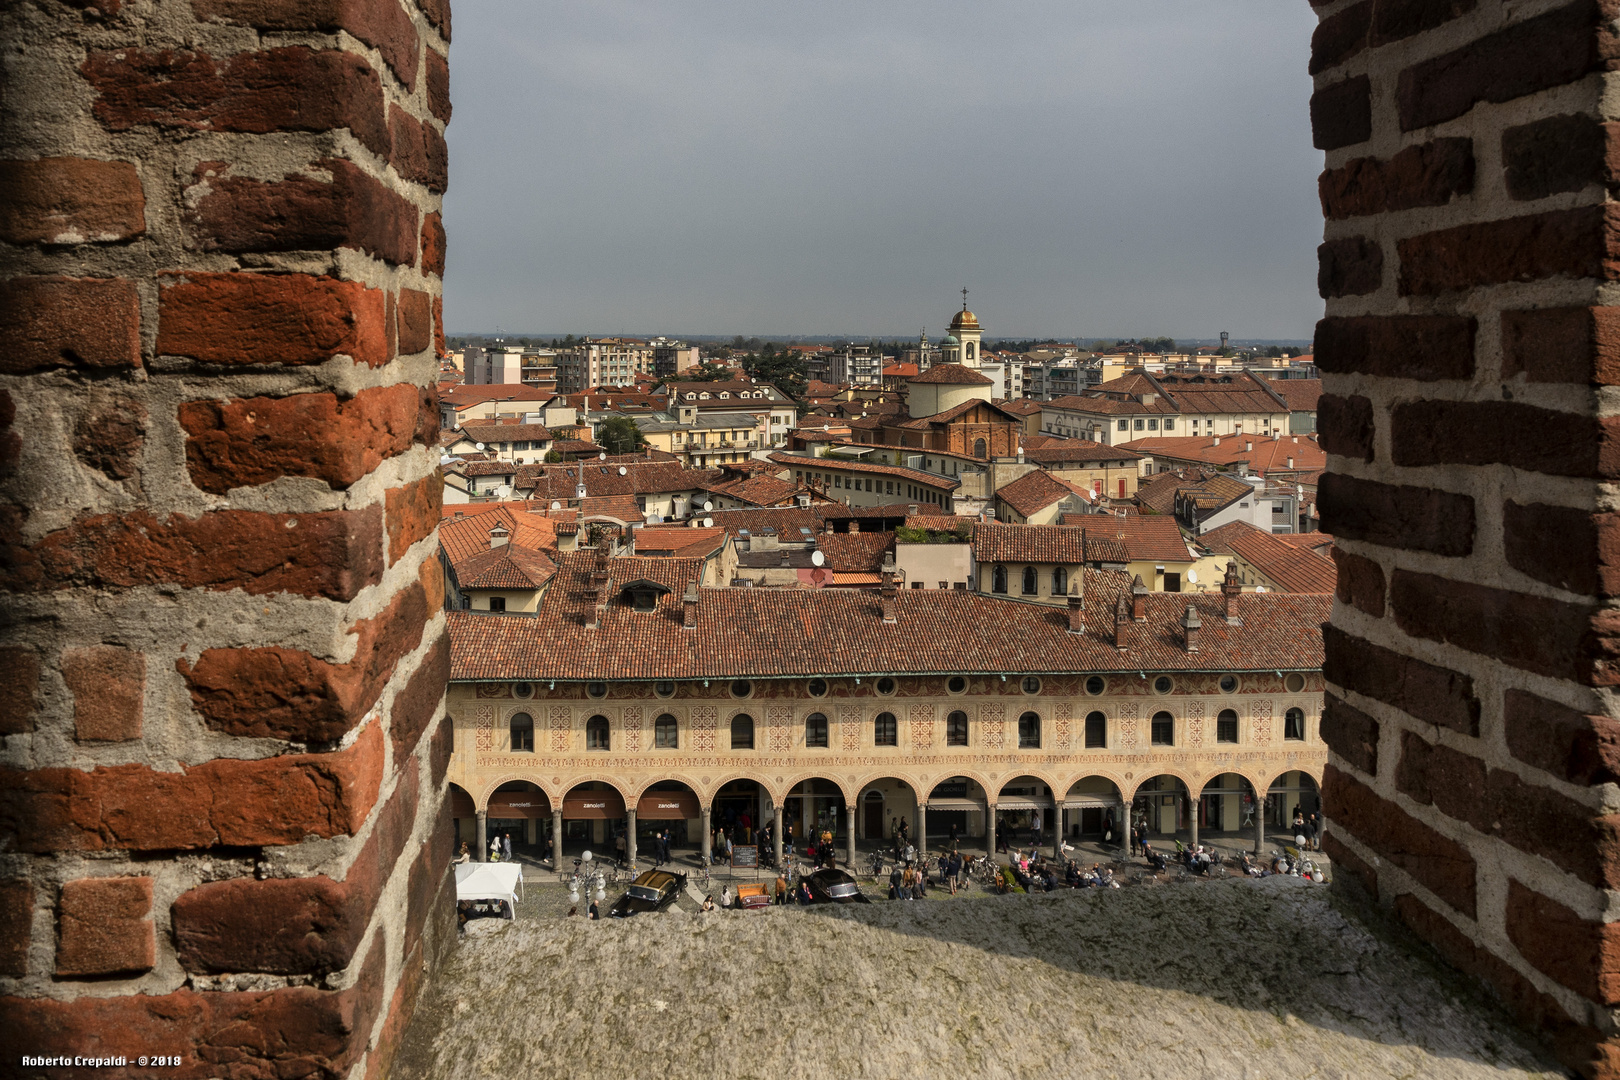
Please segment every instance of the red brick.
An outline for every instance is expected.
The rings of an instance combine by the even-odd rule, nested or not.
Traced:
[[[292,175],[276,182],[223,175],[227,167],[220,162],[205,162],[197,167],[196,183],[186,191],[186,220],[200,250],[236,253],[323,250],[345,247],[365,251],[400,266],[416,262],[417,207],[348,160],[325,159],[312,163],[309,170],[330,175]]]
[[[356,637],[354,659],[341,665],[286,647],[204,649],[193,667],[183,656],[175,665],[187,683],[193,703],[210,729],[235,736],[280,738],[307,743],[327,743],[341,738],[368,715],[401,658],[419,646],[424,625],[434,613],[419,582],[411,582],[378,616],[357,622],[348,632]]]
[[[1350,832],[1379,855],[1402,869],[1445,902],[1472,919],[1476,913],[1476,863],[1465,847],[1437,832],[1330,763],[1324,767],[1323,804],[1332,808],[1332,823]]]
[[[1331,831],[1321,835],[1321,849],[1331,860],[1336,872],[1335,885],[1340,879],[1337,872],[1342,871],[1349,875],[1348,879],[1364,890],[1368,897],[1375,899],[1379,896],[1377,870],[1352,852]]]
[[[445,340],[443,317],[443,302],[442,295],[433,297],[434,346],[436,354],[441,357],[447,355]]]
[[[1620,721],[1608,716],[1587,714],[1522,690],[1509,688],[1504,694],[1504,727],[1507,746],[1516,758],[1559,779],[1575,785],[1589,785],[1620,782]]]
[[[1318,181],[1319,195],[1325,218],[1332,220],[1431,206],[1441,206],[1473,190],[1475,165],[1470,138],[1445,138],[1405,148],[1386,161],[1370,157],[1354,159],[1337,168],[1323,171]]]
[[[0,736],[29,733],[35,730],[34,716],[38,708],[37,696],[40,674],[39,655],[27,646],[0,646],[0,669],[6,672],[7,692],[0,696]]]
[[[156,352],[220,364],[322,364],[341,354],[372,367],[381,367],[393,359],[385,317],[384,292],[355,282],[297,274],[215,273],[167,274],[162,279]]]
[[[340,882],[324,875],[301,878],[238,878],[204,884],[181,895],[170,908],[177,956],[182,966],[193,972],[263,972],[277,974],[322,974],[347,968],[365,934],[383,890],[397,866],[414,826],[418,805],[417,770],[404,769],[394,794],[380,807],[372,833]]]
[[[1501,322],[1504,379],[1524,374],[1530,382],[1612,385],[1620,382],[1620,307],[1578,307],[1502,311]]]
[[[1506,129],[1502,135],[1503,175],[1509,195],[1516,200],[1536,200],[1558,193],[1578,191],[1607,179],[1606,160],[1608,138],[1603,125],[1590,116],[1572,114],[1545,118],[1532,123]]]
[[[125,480],[137,476],[146,432],[147,410],[138,398],[121,396],[103,404],[93,404],[74,422],[72,446],[75,457],[84,464],[115,480]]]
[[[1325,318],[1316,325],[1314,352],[1320,370],[1335,374],[1359,374],[1427,381],[1472,378],[1475,366],[1474,347],[1477,324],[1472,316],[1362,316]]]
[[[84,878],[63,884],[58,907],[59,933],[55,972],[58,977],[82,977],[137,973],[148,970],[155,965],[155,933],[152,915],[153,890],[151,877]]]
[[[446,44],[451,41],[451,5],[450,0],[417,0],[417,6],[428,20],[439,32]]]
[[[402,487],[390,489],[386,495],[390,566],[402,558],[415,543],[433,534],[441,515],[443,484],[438,474],[434,473]]]
[[[1351,706],[1335,695],[1327,694],[1325,700],[1325,706],[1320,725],[1320,732],[1329,749],[1357,769],[1370,776],[1376,775],[1380,727],[1377,720]]]
[[[186,452],[191,481],[203,490],[223,495],[233,488],[263,484],[284,476],[305,476],[323,480],[336,489],[346,488],[372,472],[383,461],[406,450],[419,438],[420,390],[409,383],[363,390],[346,401],[331,393],[298,394],[282,398],[257,398],[184,402],[179,408],[179,422],[187,433]]]
[[[145,125],[184,130],[265,133],[280,131],[324,131],[348,127],[369,150],[385,156],[390,148],[381,80],[363,57],[344,51],[293,46],[244,52],[220,61],[205,53],[133,48],[91,53],[79,69],[99,95],[93,107],[99,121],[114,132]]]
[[[1328,151],[1363,142],[1371,137],[1371,111],[1370,80],[1363,74],[1316,91],[1310,99],[1310,112],[1313,134],[1313,144],[1317,149]]]
[[[428,293],[420,290],[404,288],[399,291],[398,306],[399,341],[398,352],[402,355],[409,355],[421,352],[429,348],[433,340],[432,324],[433,320],[432,299]]]
[[[1476,737],[1479,732],[1480,706],[1470,677],[1409,657],[1350,635],[1330,624],[1324,626],[1325,665],[1324,674],[1329,682],[1398,708],[1419,720]]]
[[[1594,645],[1588,640],[1594,633],[1589,607],[1397,568],[1391,576],[1390,600],[1396,623],[1410,636],[1447,643],[1537,674],[1591,683],[1594,677]]]
[[[82,741],[125,741],[139,739],[142,733],[146,679],[146,659],[144,654],[120,646],[97,645],[64,648],[61,659],[61,669],[64,680],[73,695],[76,738]]]
[[[1368,398],[1358,395],[1347,397],[1325,393],[1318,401],[1318,420],[1319,442],[1326,453],[1367,462],[1374,461],[1374,446],[1375,424],[1372,405]]]
[[[446,237],[440,213],[436,211],[425,216],[423,221],[420,240],[421,258],[421,268],[424,273],[436,275],[442,278],[445,268],[446,246]]]
[[[401,177],[424,185],[434,192],[441,193],[446,189],[448,174],[448,150],[443,138],[433,125],[419,121],[397,105],[389,105],[388,122],[393,149],[390,160]]]
[[[1339,64],[1367,48],[1373,5],[1372,0],[1364,0],[1320,21],[1312,36],[1310,61],[1308,67],[1309,74],[1315,75]]]
[[[1391,412],[1391,454],[1396,465],[1416,467],[1439,464],[1483,465],[1502,464],[1532,472],[1581,477],[1606,477],[1620,475],[1620,439],[1616,438],[1614,421],[1583,414],[1555,411],[1515,401],[1412,401],[1397,405]]]
[[[0,389],[0,480],[14,475],[21,458],[22,445],[21,436],[15,429],[16,412],[14,399],[9,392]]]
[[[449,812],[449,799],[445,797],[439,801],[438,812],[427,839],[420,847],[411,867],[407,888],[407,909],[404,948],[407,953],[415,951],[424,931],[431,931],[431,924],[437,922],[442,933],[450,918],[454,903],[453,876],[447,872],[455,841],[455,823]]]
[[[424,656],[406,684],[394,698],[390,714],[390,732],[396,761],[401,761],[413,753],[422,734],[441,713],[441,706],[450,673],[449,638],[442,634]]]
[[[429,744],[430,782],[436,787],[442,783],[447,773],[454,746],[454,725],[447,719],[437,726]]]
[[[397,327],[398,321],[396,295],[391,289],[385,295],[385,308],[384,319],[387,338],[387,354],[391,356],[398,356],[398,344]]]
[[[424,50],[427,101],[430,112],[438,119],[446,124],[450,121],[452,113],[452,105],[450,97],[450,73],[447,59],[435,50],[429,48]]]
[[[1378,46],[1401,40],[1440,26],[1475,9],[1477,0],[1378,0],[1372,20],[1371,43]]]
[[[1382,567],[1374,561],[1335,546],[1332,554],[1337,567],[1336,594],[1339,600],[1378,618],[1383,617],[1386,605],[1386,583]]]
[[[134,368],[141,366],[141,301],[132,283],[122,279],[102,279],[37,277],[11,279],[0,284],[0,331],[6,338],[7,348],[0,352],[0,374],[17,375],[65,367],[97,369]]]
[[[1510,878],[1506,912],[1507,934],[1522,956],[1538,970],[1587,998],[1609,1006],[1620,1004],[1620,923],[1606,923],[1585,919],[1568,907]]]
[[[1381,287],[1383,279],[1383,250],[1377,241],[1357,236],[1326,241],[1318,247],[1318,291],[1323,298],[1366,295]]]
[[[306,30],[331,32],[341,29],[377,49],[408,91],[414,91],[417,74],[418,37],[410,17],[396,0],[192,0],[193,11],[199,20],[215,20],[267,30],[299,31]]]
[[[301,843],[308,836],[329,837],[354,834],[365,821],[377,797],[384,757],[380,726],[373,724],[348,749],[326,754],[294,754],[255,760],[218,759],[169,773],[134,764],[90,769],[50,768],[27,771],[0,768],[0,823],[20,851],[31,853],[114,850],[153,851]]]
[[[53,157],[34,160],[0,162],[0,239],[13,244],[73,244],[127,240],[145,233],[144,192],[134,164],[122,161],[104,161],[65,157]]]
[[[1571,592],[1607,597],[1620,594],[1620,515],[1547,504],[1522,504],[1511,501],[1504,503],[1503,535],[1507,563],[1531,577]]]
[[[1432,744],[1410,731],[1402,731],[1395,777],[1397,791],[1424,805],[1433,805],[1442,813],[1487,835],[1493,832],[1493,806],[1488,784],[1488,767],[1481,759],[1447,746]]]
[[[1473,549],[1475,510],[1471,496],[1412,486],[1386,484],[1328,472],[1320,477],[1318,498],[1323,530],[1339,537],[1455,557],[1469,554]]]
[[[1540,857],[1596,887],[1610,890],[1620,886],[1620,815],[1604,815],[1550,788],[1526,782],[1515,773],[1493,768],[1488,777],[1491,823],[1490,834],[1528,854]]]
[[[91,1057],[126,1056],[130,1068],[98,1070],[98,1075],[116,1078],[150,1076],[152,1071],[135,1068],[138,1055],[164,1047],[182,1055],[182,1065],[165,1068],[163,1075],[174,1080],[267,1080],[272,1077],[343,1077],[360,1058],[384,1002],[385,936],[379,935],[354,986],[338,992],[295,986],[267,991],[143,994],[114,997],[85,996],[69,999],[8,997],[0,1000],[0,1009],[9,1021],[0,1027],[0,1055],[13,1062],[46,1046],[69,1045],[75,1054]]]
[[[427,606],[430,612],[440,610],[444,605],[445,582],[442,565],[436,560],[428,559],[419,564],[419,581],[427,598]]]
[[[28,973],[28,954],[32,938],[34,891],[32,883],[26,880],[0,880],[0,975],[20,978]]]
[[[1425,60],[1400,73],[1395,99],[1402,131],[1410,131],[1462,116],[1478,103],[1499,103],[1572,82],[1603,67],[1616,54],[1612,32],[1605,26],[1602,5],[1594,0],[1580,0],[1563,8],[1511,25],[1448,53]]]
[[[162,520],[144,512],[90,517],[51,533],[30,548],[14,550],[0,586],[16,592],[84,585],[123,588],[165,583],[226,591],[239,588],[253,596],[284,592],[347,601],[381,578],[382,567],[382,513],[376,506],[356,511],[330,511],[295,515],[226,510],[205,513],[194,519],[176,514]]]
[[[1398,292],[1403,296],[1440,294],[1494,284],[1531,281],[1560,276],[1613,279],[1620,256],[1620,210],[1605,204],[1458,226],[1397,240],[1399,263]]]
[[[419,954],[408,946],[405,950],[399,979],[373,1048],[367,1056],[364,1080],[385,1080],[391,1074],[394,1058],[403,1040],[422,987],[426,981],[425,964]]]

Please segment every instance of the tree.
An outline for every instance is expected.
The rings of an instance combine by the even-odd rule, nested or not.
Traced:
[[[729,381],[735,378],[734,372],[729,368],[711,361],[706,361],[699,366],[682,373],[673,381],[684,382],[700,382]]]
[[[608,453],[617,455],[632,453],[645,444],[645,438],[632,419],[628,417],[613,417],[603,423],[597,433],[597,441]]]
[[[563,461],[563,457],[559,451],[553,449],[546,452],[544,456],[544,461],[549,464],[559,463]]]

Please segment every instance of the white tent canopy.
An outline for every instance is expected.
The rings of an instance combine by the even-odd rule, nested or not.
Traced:
[[[457,886],[457,901],[504,900],[511,905],[514,911],[523,882],[521,866],[511,863],[454,863]]]

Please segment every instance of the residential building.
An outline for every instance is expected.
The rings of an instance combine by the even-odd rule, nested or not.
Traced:
[[[1070,594],[1080,596],[1084,568],[1122,570],[1127,562],[1124,545],[1108,535],[1092,536],[1086,529],[1072,526],[1011,524],[984,522],[974,526],[971,547],[976,585],[979,592],[1012,597],[1029,602],[1066,606]]]
[[[633,338],[586,338],[582,343],[560,349],[557,354],[558,388],[562,393],[573,394],[597,387],[620,387],[635,385],[637,375],[653,373],[654,347],[645,340]]]
[[[1317,430],[1317,410],[1322,391],[1321,379],[1298,379],[1284,378],[1273,380],[1270,384],[1276,393],[1287,402],[1290,410],[1288,433],[1292,435],[1314,435]]]
[[[503,417],[522,418],[548,407],[556,395],[538,388],[514,384],[475,385],[461,384],[441,393],[439,403],[441,429],[452,430],[463,427],[469,422],[488,421]],[[556,418],[547,416],[538,421],[550,427],[565,426]]]
[[[1023,456],[1025,460],[1076,486],[1090,490],[1094,495],[1123,500],[1134,497],[1141,472],[1142,455],[1132,449],[1108,446],[1102,443],[1037,436],[1027,441],[1036,444],[1026,446]]]
[[[1061,524],[1084,526],[1089,538],[1116,540],[1124,549],[1126,572],[1155,592],[1207,591],[1218,588],[1225,571],[1226,558],[1212,559],[1196,550],[1185,540],[1179,524],[1172,515],[1121,512],[1095,515],[1072,514],[1063,516]]]
[[[798,405],[774,384],[739,381],[699,383],[669,381],[660,385],[657,391],[667,399],[667,410],[674,421],[698,430],[698,417],[714,414],[747,414],[753,417],[753,438],[759,442],[757,449],[784,446],[789,432],[797,425]]]
[[[1245,372],[1212,376],[1154,375],[1140,368],[1114,380],[1102,382],[1081,394],[1051,399],[1043,408],[1043,432],[1116,445],[1161,435],[1224,436],[1233,434],[1280,435],[1288,431],[1290,407],[1267,382]]]
[[[445,610],[536,612],[540,594],[555,571],[556,521],[521,503],[490,503],[446,511],[439,530],[440,562],[445,576]]]
[[[1244,587],[1286,592],[1330,594],[1336,589],[1337,567],[1333,560],[1306,546],[1287,542],[1282,538],[1247,521],[1239,520],[1205,532],[1197,539],[1200,546],[1213,553],[1230,555],[1240,582]]]
[[[1302,486],[1290,484],[1270,484],[1261,476],[1239,476],[1205,470],[1159,473],[1138,486],[1137,501],[1154,512],[1172,515],[1184,531],[1194,537],[1233,521],[1245,521],[1268,532],[1291,533],[1301,531]]]
[[[473,422],[465,424],[451,436],[449,442],[440,442],[444,453],[454,456],[474,455],[522,464],[541,461],[552,447],[553,435],[545,425],[527,423],[515,418],[507,418],[497,422]]]
[[[1094,512],[1097,496],[1051,473],[1035,469],[994,491],[995,516],[1000,520],[1020,524],[1050,525],[1055,523],[1065,514]]]
[[[919,469],[893,465],[869,463],[834,453],[817,456],[772,452],[765,459],[793,471],[792,482],[819,486],[827,495],[856,507],[894,505],[915,503],[947,508],[953,507],[952,495],[960,485],[959,481]]]
[[[553,394],[558,389],[557,353],[550,349],[498,345],[493,347],[467,350],[464,371],[464,382],[470,385],[525,385]]]
[[[1326,455],[1317,441],[1309,436],[1287,435],[1276,437],[1240,434],[1236,436],[1166,437],[1133,440],[1121,446],[1143,456],[1143,471],[1148,474],[1198,467],[1211,467],[1230,471],[1240,476],[1259,475],[1278,481],[1310,482],[1326,468]]]
[[[656,337],[649,342],[652,354],[650,373],[660,380],[667,380],[700,366],[702,362],[699,347],[662,337]]]

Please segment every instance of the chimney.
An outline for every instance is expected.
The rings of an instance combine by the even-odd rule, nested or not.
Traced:
[[[1181,623],[1184,633],[1184,643],[1186,652],[1198,652],[1197,638],[1198,632],[1201,627],[1201,621],[1195,607],[1190,603],[1186,608]]]
[[[1127,648],[1127,635],[1130,624],[1130,610],[1125,598],[1122,593],[1117,602],[1114,619],[1115,642],[1116,648],[1123,650]]]
[[[683,629],[692,630],[696,628],[696,612],[698,600],[698,592],[695,582],[689,585],[683,597]]]
[[[489,545],[492,550],[504,546],[509,543],[510,532],[502,525],[499,524],[490,530],[489,535],[490,544]]]
[[[788,567],[791,565],[790,558],[791,552],[787,549],[782,549],[781,554],[781,567]]]
[[[1226,622],[1230,625],[1241,625],[1241,620],[1236,613],[1236,598],[1242,595],[1242,589],[1239,583],[1235,560],[1229,561],[1221,587],[1223,599],[1223,612]]]
[[[915,516],[919,514],[919,504],[908,504],[908,515]]]
[[[1220,446],[1220,436],[1215,436],[1212,441],[1212,446]]]
[[[851,519],[849,523],[848,530],[849,534],[857,534],[861,532],[859,520]]]
[[[1245,446],[1246,448],[1246,452],[1252,452],[1254,448],[1254,444],[1252,440],[1246,440]]]
[[[1134,621],[1139,622],[1146,622],[1146,602],[1149,591],[1139,574],[1134,577],[1131,590],[1131,614]]]
[[[896,601],[897,588],[895,580],[895,564],[892,552],[885,555],[881,576],[881,597],[883,621],[891,624],[897,622]]]
[[[1072,587],[1067,599],[1068,617],[1068,632],[1075,634],[1083,633],[1085,629],[1083,598],[1077,587]]]
[[[1295,459],[1290,455],[1286,460],[1287,467],[1289,470],[1293,470],[1295,466]]]

